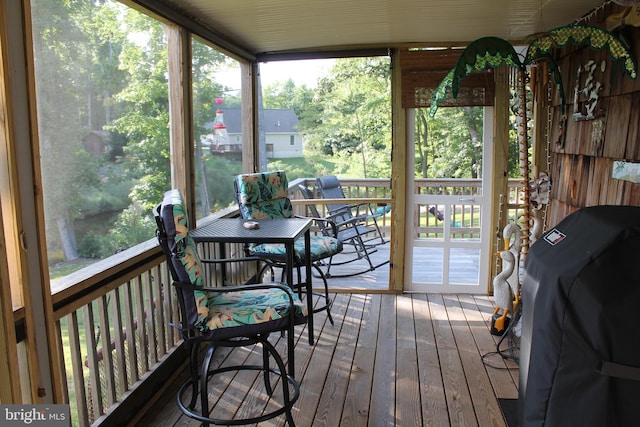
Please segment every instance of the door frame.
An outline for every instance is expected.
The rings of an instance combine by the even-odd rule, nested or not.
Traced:
[[[415,155],[406,155],[406,196],[407,204],[405,224],[405,234],[407,238],[405,242],[405,260],[404,264],[405,292],[469,293],[478,294],[486,294],[489,287],[485,280],[489,277],[490,261],[493,252],[491,248],[491,214],[493,195],[492,177],[493,173],[493,148],[494,144],[493,119],[493,107],[484,107],[483,120],[482,193],[481,210],[479,272],[477,285],[465,285],[451,284],[445,285],[413,284],[413,275],[414,219],[415,209],[413,209],[416,199],[414,192],[414,185]],[[415,109],[407,109],[406,119],[407,123],[407,153],[415,153]],[[442,261],[448,261],[448,257],[444,256]],[[447,272],[449,268],[443,268],[443,273]],[[449,229],[449,225],[445,223],[445,228]]]

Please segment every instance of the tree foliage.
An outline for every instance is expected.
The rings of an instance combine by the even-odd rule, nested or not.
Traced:
[[[310,114],[305,119],[313,118],[314,128],[304,129],[307,134],[307,148],[312,151],[340,158],[344,174],[363,177],[390,177],[391,129],[390,88],[390,76],[389,59],[385,57],[370,57],[368,58],[348,58],[337,60],[327,76],[320,80],[310,107]]]
[[[437,116],[433,118],[429,117],[427,109],[416,110],[416,176],[424,178],[476,178],[481,176],[482,152],[482,107],[451,107],[440,109]]]

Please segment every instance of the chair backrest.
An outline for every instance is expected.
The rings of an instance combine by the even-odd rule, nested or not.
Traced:
[[[324,236],[328,236],[335,237],[337,232],[330,226],[328,222],[324,221],[316,221],[316,224]],[[311,217],[318,218],[323,218],[317,208],[316,204],[307,204],[306,207],[307,208],[306,212],[311,214]],[[303,197],[308,200],[315,198],[312,190],[300,184],[298,187]]]
[[[346,197],[338,179],[337,176],[327,176],[316,178],[316,185],[322,197],[328,199],[338,199],[340,198],[345,199]],[[333,214],[340,211],[342,211],[349,205],[346,203],[333,203],[331,204],[327,204],[327,208],[330,214]]]
[[[309,199],[314,199],[314,195],[312,190],[308,188],[301,184],[298,187],[298,188],[304,199],[311,200]],[[312,215],[310,216],[317,218],[321,218],[320,213],[317,208],[316,204],[306,204],[306,211]]]
[[[180,190],[174,189],[166,192],[162,203],[154,210],[157,226],[157,234],[158,240],[166,256],[174,284],[177,282],[202,287],[203,285],[201,262],[195,243],[189,233],[188,216]],[[208,314],[208,297],[207,292],[178,287],[177,292],[182,315],[183,331],[205,320]]]
[[[266,172],[238,175],[234,181],[236,197],[241,214],[244,219],[265,219],[288,218],[293,217],[292,205],[288,195],[288,181],[284,171],[275,171],[271,172]]]

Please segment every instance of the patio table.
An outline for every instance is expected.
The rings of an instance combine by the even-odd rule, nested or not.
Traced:
[[[295,241],[303,235],[305,240],[305,266],[306,278],[304,283],[307,295],[306,300],[308,312],[308,329],[310,346],[314,344],[313,327],[313,310],[310,238],[311,219],[303,218],[271,219],[257,220],[260,228],[250,229],[244,227],[245,220],[241,218],[221,218],[189,232],[196,243],[205,242],[213,242],[218,244],[221,256],[225,258],[225,243],[277,243],[284,244],[286,253],[286,283],[293,287],[293,276],[295,251],[294,246]]]

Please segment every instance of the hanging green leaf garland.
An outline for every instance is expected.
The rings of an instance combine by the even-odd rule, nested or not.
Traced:
[[[546,32],[534,34],[528,37],[529,43],[525,57],[522,61],[512,45],[507,41],[498,37],[483,37],[469,44],[462,52],[454,68],[448,73],[435,90],[430,106],[430,115],[435,117],[438,107],[438,102],[450,96],[456,99],[459,92],[462,79],[474,72],[482,71],[490,67],[494,68],[504,64],[511,67],[522,68],[537,62],[547,62],[551,65],[549,69],[558,88],[564,108],[564,90],[557,65],[553,61],[550,53],[553,49],[565,47],[569,42],[575,45],[588,45],[591,49],[598,50],[606,48],[610,57],[614,60],[623,62],[625,71],[631,79],[635,79],[637,75],[637,63],[635,57],[613,33],[598,27],[587,25],[573,24],[555,28]]]
[[[542,55],[549,54],[552,49],[565,47],[570,41],[573,45],[580,45],[585,44],[593,50],[599,50],[606,48],[610,57],[614,60],[618,60],[623,61],[625,71],[631,79],[637,78],[637,64],[634,56],[613,33],[598,27],[585,25],[568,25],[553,29],[547,32],[535,34],[529,37],[530,41],[525,60],[526,64],[533,62]]]
[[[474,72],[482,71],[490,67],[494,68],[504,64],[514,67],[521,67],[522,63],[513,46],[506,40],[496,37],[491,36],[478,39],[467,46],[461,54],[455,65],[439,84],[434,93],[430,106],[430,116],[434,117],[438,107],[438,102],[450,96],[457,99],[460,88],[461,80]]]

